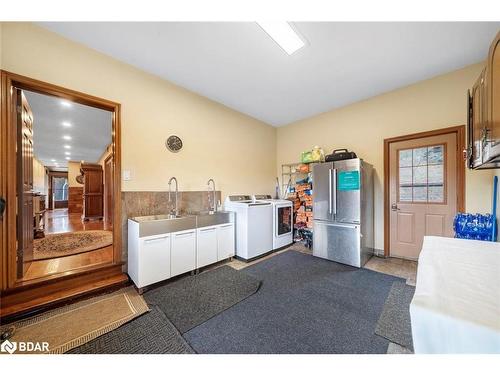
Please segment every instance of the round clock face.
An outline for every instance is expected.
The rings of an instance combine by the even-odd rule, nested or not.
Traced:
[[[179,152],[182,148],[183,144],[181,139],[177,136],[173,135],[167,139],[165,143],[167,148],[172,152]]]

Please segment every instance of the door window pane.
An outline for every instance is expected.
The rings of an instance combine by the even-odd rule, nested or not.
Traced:
[[[443,186],[429,186],[428,195],[428,201],[431,202],[443,202],[444,200],[444,190]]]
[[[407,186],[405,185],[411,186],[413,181],[412,178],[412,168],[410,167],[403,167],[399,169],[399,184],[403,186]]]
[[[427,181],[427,166],[420,166],[418,167],[414,167],[413,170],[413,182],[414,186],[417,185],[425,185]]]
[[[434,164],[443,164],[443,159],[444,149],[443,145],[439,145],[435,146],[432,146],[428,148],[428,163],[429,165]]]
[[[398,196],[398,201],[403,202],[434,203],[441,203],[445,202],[445,191],[444,158],[445,146],[443,145],[428,146],[402,150],[398,150],[398,181],[399,185]]]
[[[409,150],[400,150],[399,153],[399,167],[411,167],[412,165],[412,151],[411,149]]]
[[[428,181],[429,185],[433,185],[442,186],[444,183],[444,173],[443,175],[444,169],[442,164],[440,165],[429,165],[428,168]]]
[[[420,147],[422,148],[417,148],[413,149],[413,166],[424,166],[428,164],[427,161],[427,147]]]
[[[413,187],[413,201],[416,202],[427,202],[427,186],[418,186]]]

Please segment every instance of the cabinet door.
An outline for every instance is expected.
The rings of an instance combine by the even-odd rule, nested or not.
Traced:
[[[184,231],[173,233],[171,234],[172,238],[171,245],[171,277],[196,269],[196,229],[192,230]]]
[[[169,278],[171,273],[170,267],[171,249],[170,235],[162,235],[142,238],[139,245],[138,258],[139,266],[138,273],[139,285],[137,287],[143,287]]]
[[[217,227],[211,226],[197,229],[197,249],[196,256],[197,260],[196,264],[196,268],[200,268],[218,261],[218,253],[217,249],[218,245],[217,240]]]
[[[235,252],[235,236],[234,223],[226,224],[217,226],[217,257],[218,261],[234,256]]]

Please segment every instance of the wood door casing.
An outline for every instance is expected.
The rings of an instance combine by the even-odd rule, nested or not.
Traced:
[[[113,185],[114,165],[114,161],[112,154],[106,158],[104,164],[104,215],[106,223],[108,226],[112,227],[113,221],[113,192],[114,188]]]
[[[457,211],[457,139],[454,133],[392,142],[389,148],[390,212],[390,240],[391,256],[412,259],[417,259],[421,249],[423,237],[427,235],[451,237],[453,233],[453,219]],[[426,156],[423,162],[423,155],[432,155],[430,150],[437,151],[434,155],[442,155],[442,159],[428,160]],[[411,165],[403,164],[404,155],[410,155]],[[440,173],[442,180],[437,183],[433,179],[439,178]],[[407,177],[406,172],[412,173]]]
[[[7,201],[3,218],[0,222],[0,241],[2,245],[0,252],[0,292],[1,298],[0,317],[49,306],[124,282],[128,277],[122,273],[122,230],[113,230],[113,262],[109,265],[77,269],[25,282],[17,276],[17,172],[16,167],[17,163],[16,94],[16,88],[47,94],[66,100],[102,109],[112,113],[112,145],[114,160],[114,194],[113,221],[117,224],[121,219],[121,107],[118,103],[0,69],[0,171],[0,194]]]
[[[17,252],[17,273],[18,277],[22,277],[26,272],[33,259],[34,215],[33,214],[33,115],[30,106],[21,88],[16,90],[17,138],[17,194],[18,198],[17,225],[17,239],[18,243]]]

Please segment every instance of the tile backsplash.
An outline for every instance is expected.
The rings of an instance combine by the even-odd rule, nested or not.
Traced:
[[[126,191],[122,193],[122,260],[127,261],[128,234],[127,223],[128,218],[140,216],[167,214],[175,208],[175,193],[171,193],[171,200],[169,203],[168,195],[168,191],[157,192],[141,191],[136,191],[130,192]],[[179,200],[178,209],[181,214],[198,211],[209,210],[209,193],[206,191],[178,191]],[[221,200],[221,191],[216,191],[217,202]],[[210,200],[213,194],[210,193]]]

